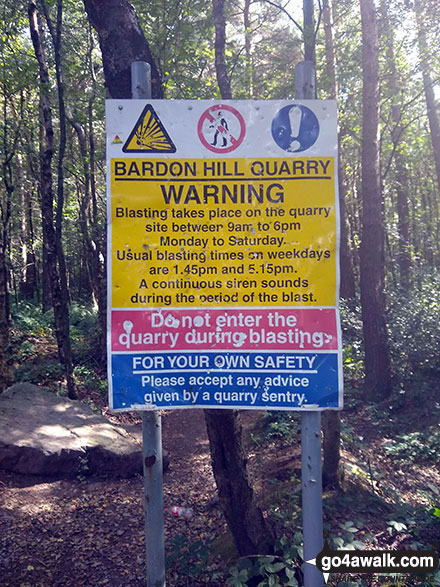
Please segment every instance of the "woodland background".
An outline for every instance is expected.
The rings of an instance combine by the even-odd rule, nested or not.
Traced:
[[[339,112],[341,235],[341,294],[347,415],[334,413],[324,417],[324,486],[340,492],[347,460],[342,453],[374,436],[375,446],[393,459],[389,467],[424,467],[431,473],[411,500],[413,526],[393,513],[390,533],[417,527],[421,517],[429,542],[439,535],[438,450],[440,446],[438,383],[440,364],[439,308],[440,80],[440,4],[434,0],[328,0],[280,3],[270,0],[169,0],[127,3],[123,0],[84,0],[84,4],[67,0],[7,1],[1,9],[0,136],[1,180],[0,197],[0,392],[15,380],[45,385],[57,392],[102,406],[106,390],[105,369],[105,261],[106,251],[104,98],[129,97],[128,63],[139,57],[151,63],[153,74],[153,96],[171,99],[292,99],[294,95],[294,65],[306,57],[317,64],[317,98],[337,98]],[[241,555],[275,550],[258,507],[246,492],[249,485],[237,414],[220,415],[208,410],[206,418],[221,506]],[[231,460],[239,465],[244,485],[228,495],[221,481],[230,473],[230,462],[219,463],[215,450],[226,442],[221,429],[238,442]],[[295,416],[272,416],[266,420],[266,437],[272,442],[295,441]],[[361,458],[363,478],[377,497],[383,482],[372,472],[370,459]],[[251,543],[232,526],[252,510]],[[281,570],[266,573],[278,576]]]

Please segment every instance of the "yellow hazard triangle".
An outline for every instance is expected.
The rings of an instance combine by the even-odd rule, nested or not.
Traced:
[[[176,152],[176,148],[156,113],[151,105],[147,105],[144,109],[123,147],[123,152],[135,152],[140,153],[144,152],[157,153],[172,153]]]

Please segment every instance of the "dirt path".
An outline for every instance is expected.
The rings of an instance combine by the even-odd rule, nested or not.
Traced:
[[[49,480],[0,472],[0,586],[23,587],[138,586],[145,585],[144,556],[143,482],[141,477],[128,480]],[[202,410],[180,410],[163,414],[163,443],[171,457],[171,465],[164,478],[164,502],[166,507],[177,505],[193,508],[194,515],[190,522],[166,515],[166,547],[169,554],[178,549],[184,552],[189,541],[216,536],[224,531],[224,521],[217,507],[210,504],[215,495],[215,486],[210,464],[209,449]],[[191,579],[189,583],[183,577],[191,564],[185,556],[179,556],[180,563],[171,564],[169,585],[198,585],[203,584]]]

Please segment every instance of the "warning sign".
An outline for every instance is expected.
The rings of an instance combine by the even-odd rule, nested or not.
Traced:
[[[342,361],[338,312],[338,213],[336,153],[336,111],[334,102],[254,102],[214,103],[203,101],[155,101],[147,103],[108,101],[108,128],[109,316],[109,348],[110,406],[116,410],[195,407],[308,410],[342,408]],[[136,134],[157,123],[179,157],[171,151],[135,150]],[[124,149],[112,141],[116,134],[125,142]]]
[[[187,159],[183,161],[172,159],[151,159],[147,162],[134,159],[113,159],[111,163],[112,223],[119,228],[113,235],[113,269],[112,298],[116,307],[179,307],[191,304],[202,306],[222,303],[227,305],[332,306],[336,303],[336,214],[334,196],[334,159],[320,158],[272,159]],[[144,181],[148,183],[148,205],[145,201]]]
[[[160,120],[151,105],[147,105],[144,109],[140,117],[134,127],[122,149],[126,153],[143,153],[147,152],[154,153],[174,153],[176,148]]]
[[[319,135],[319,122],[316,116],[310,108],[302,105],[289,105],[282,108],[275,116],[272,122],[271,129],[272,135],[277,144],[284,150],[290,152],[303,152],[313,146]]]
[[[225,104],[211,106],[201,116],[198,123],[198,135],[203,145],[209,150],[216,153],[228,153],[238,148],[244,139],[246,128],[243,117],[237,109]]]

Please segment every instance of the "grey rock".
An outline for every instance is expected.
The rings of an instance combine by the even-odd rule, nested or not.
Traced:
[[[12,386],[0,395],[0,468],[17,473],[66,477],[95,474],[119,477],[128,477],[142,473],[142,449],[123,428],[112,425],[106,418],[93,412],[89,407],[80,402],[61,397],[29,383],[20,383]]]

